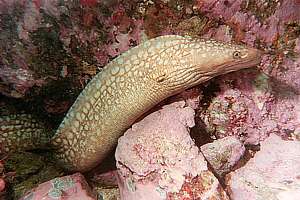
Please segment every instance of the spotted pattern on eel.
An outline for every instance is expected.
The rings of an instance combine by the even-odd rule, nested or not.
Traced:
[[[14,152],[19,151],[30,150],[34,148],[47,148],[47,144],[48,144],[51,137],[50,131],[46,129],[43,123],[34,118],[34,116],[27,114],[17,114],[13,115],[9,115],[0,117],[0,153]]]
[[[216,76],[256,65],[260,62],[261,54],[259,50],[250,47],[204,39],[185,37],[174,35],[167,35],[158,37],[144,42],[117,57],[103,68],[104,69],[92,79],[81,93],[66,115],[50,142],[54,149],[55,158],[68,170],[85,172],[91,169],[100,163],[115,146],[119,137],[143,114],[155,105],[164,99],[210,79]]]

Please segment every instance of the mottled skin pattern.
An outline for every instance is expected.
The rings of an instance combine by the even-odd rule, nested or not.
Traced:
[[[49,144],[50,136],[51,134],[45,130],[44,124],[43,124],[37,120],[32,116],[27,114],[19,114],[15,115],[4,116],[0,117],[0,153],[5,153],[18,151],[23,150],[30,150],[34,148],[46,148],[47,144]]]
[[[54,154],[58,161],[67,169],[73,171],[87,171],[98,165],[113,148],[116,144],[118,139],[124,132],[128,128],[144,113],[159,102],[166,98],[210,79],[218,75],[253,66],[259,63],[261,54],[258,50],[242,46],[219,42],[212,40],[194,39],[187,37],[169,35],[156,38],[147,41],[121,55],[108,64],[101,73],[97,74],[84,89],[70,109],[50,143],[54,146]]]

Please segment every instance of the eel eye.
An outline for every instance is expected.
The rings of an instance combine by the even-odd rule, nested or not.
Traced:
[[[241,52],[239,51],[234,51],[233,54],[233,58],[238,59],[236,58],[241,58]]]
[[[158,78],[157,76],[157,82],[160,83],[164,81],[166,77],[166,73],[162,73]]]

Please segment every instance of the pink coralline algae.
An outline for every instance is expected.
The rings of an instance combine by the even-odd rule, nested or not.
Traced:
[[[298,200],[300,197],[300,178],[299,180],[300,172],[299,173],[300,165],[300,145],[299,141],[284,141],[279,137],[272,134],[269,138],[262,142],[260,151],[256,153],[254,157],[243,167],[231,173],[227,177],[227,189],[229,192],[232,200],[268,199],[269,200]]]
[[[4,179],[4,166],[3,161],[0,161],[0,199],[3,193],[4,194],[6,187],[6,183]]]
[[[23,197],[19,200],[42,200],[40,199],[47,200],[59,199],[62,200],[96,200],[96,194],[94,194],[90,188],[82,175],[78,173],[72,175],[63,177],[56,178],[47,182],[41,184],[36,188],[29,192]]]
[[[300,37],[296,39],[295,44],[295,48],[294,49],[295,53],[296,53],[300,54]]]
[[[195,2],[197,2],[197,7],[200,8],[201,11],[207,14],[207,16],[220,18],[226,20],[230,19],[233,15],[241,9],[240,6],[241,8],[242,1],[240,0],[200,0]]]
[[[20,20],[18,24],[18,28],[19,36],[20,39],[29,40],[29,32],[37,30],[41,22],[41,14],[40,14],[38,6],[33,2],[28,2],[25,7],[24,10],[24,15],[23,20]]]
[[[110,44],[108,44],[107,49],[108,55],[112,57],[115,57],[121,53],[124,52],[134,45],[134,43],[139,44],[141,41],[141,34],[143,22],[142,20],[135,20],[130,18],[125,14],[125,10],[121,8],[117,9],[119,10],[118,17],[114,17],[116,14],[111,17],[107,22],[106,20],[106,25],[109,25],[113,23],[118,24],[120,25],[117,25],[113,26],[110,30],[109,34],[108,34],[110,38]],[[128,32],[124,30],[129,28],[130,26],[132,30]]]
[[[252,143],[256,144],[267,137],[267,129],[260,134],[259,130],[264,127],[259,126],[267,113],[267,107],[265,106],[266,100],[269,100],[269,98],[264,99],[260,99],[262,95],[265,96],[269,91],[269,86],[267,82],[259,83],[262,89],[255,93],[253,92],[255,87],[252,82],[253,80],[257,79],[257,81],[267,77],[259,77],[254,73],[251,79],[249,74],[240,74],[245,76],[244,78],[240,79],[241,83],[236,83],[237,85],[241,85],[243,88],[232,89],[228,83],[226,85],[225,79],[221,84],[221,90],[218,95],[212,101],[206,111],[202,114],[202,118],[205,124],[207,124],[208,130],[214,130],[217,137],[220,138],[226,137],[226,135],[234,135],[238,136],[247,143]]]
[[[218,181],[208,169],[204,158],[189,135],[189,129],[194,126],[194,112],[192,108],[184,106],[185,101],[179,101],[172,104],[164,106],[163,108],[149,115],[139,122],[133,125],[131,129],[128,129],[120,139],[116,151],[116,156],[119,178],[119,184],[121,199],[187,199],[228,199],[225,193],[222,189]]]
[[[44,84],[44,80],[40,79],[39,80],[34,78],[32,70],[19,68],[20,69],[14,69],[7,67],[0,67],[1,72],[0,73],[0,79],[6,83],[7,84],[12,84],[13,86],[13,90],[2,90],[1,92],[6,95],[8,96],[12,96],[16,98],[23,97],[25,94],[27,90],[36,85],[37,86],[41,86]]]
[[[258,71],[248,70],[231,74],[217,78],[215,82],[218,86],[220,90],[214,92],[214,96],[209,104],[208,108],[201,112],[200,117],[208,128],[209,133],[214,133],[217,138],[222,138],[230,135],[234,135],[238,137],[247,144],[258,144],[265,139],[273,132],[287,138],[297,138],[298,127],[300,126],[299,109],[298,103],[299,101],[300,83],[299,79],[300,73],[299,68],[300,64],[299,49],[299,34],[291,27],[296,26],[300,19],[300,15],[299,11],[300,5],[299,1],[291,0],[266,2],[258,1],[248,2],[240,0],[236,1],[214,0],[216,1],[196,1],[195,5],[199,11],[212,19],[221,19],[226,24],[211,29],[206,33],[206,37],[212,37],[222,40],[229,41],[231,40],[240,41],[251,46],[261,45],[266,51]]]
[[[0,57],[0,75],[1,83],[0,92],[6,96],[13,97],[24,98],[26,93],[34,86],[41,87],[53,84],[50,80],[58,80],[64,78],[68,78],[73,74],[74,83],[73,87],[78,87],[81,83],[82,79],[89,79],[85,75],[93,76],[101,68],[107,64],[109,60],[141,42],[141,35],[143,28],[143,19],[130,17],[128,13],[134,12],[135,7],[129,2],[120,3],[116,2],[105,2],[93,0],[82,0],[79,4],[75,2],[67,2],[43,0],[24,0],[20,1],[0,1],[0,13],[4,13],[0,17],[0,34],[1,38],[0,42],[1,46]],[[24,74],[23,81],[11,78],[8,81],[6,77],[12,77],[16,71],[20,76]],[[31,78],[28,77],[27,74],[31,74]]]
[[[90,47],[89,51],[97,63],[97,65],[102,67],[108,63],[109,59],[114,58],[131,47],[141,42],[141,36],[143,20],[130,18],[127,14],[123,4],[113,4],[108,8],[111,13],[109,17],[100,12],[96,12],[96,2],[94,6],[94,1],[81,1],[84,5],[88,4],[88,7],[84,7],[82,11],[78,12],[76,5],[73,5],[74,9],[73,13],[74,17],[82,16],[81,20],[82,22],[73,21],[72,27],[62,26],[60,38],[64,44],[68,52],[76,59],[82,60],[82,55],[78,55],[74,49],[74,44],[76,48],[84,48]],[[81,30],[83,24],[88,31]],[[99,29],[96,24],[102,25],[102,29]],[[98,40],[104,36],[106,39]]]
[[[300,5],[299,1],[295,0],[287,0],[280,2],[281,1],[267,2],[256,1],[252,2],[248,2],[241,0],[222,0],[204,1],[197,1],[196,6],[200,11],[205,13],[208,16],[212,18],[218,18],[224,20],[228,24],[236,31],[236,35],[237,39],[253,45],[253,42],[258,39],[259,39],[269,45],[274,42],[278,37],[284,33],[284,25],[287,23],[299,20],[300,18],[300,12],[299,14]],[[256,2],[255,6],[258,10],[255,12],[251,10],[251,4]],[[269,15],[262,19],[262,12]],[[274,11],[272,14],[272,7],[273,7]],[[270,4],[276,4],[274,5],[268,5]],[[245,8],[248,9],[245,12]]]
[[[215,131],[215,135],[219,138],[225,137],[228,135],[236,135],[243,141],[249,144],[257,144],[267,138],[270,133],[276,133],[286,137],[290,137],[290,133],[294,132],[296,128],[300,126],[299,107],[297,103],[299,101],[299,97],[291,92],[282,90],[281,94],[276,92],[281,89],[277,86],[272,85],[268,76],[254,72],[250,73],[244,72],[246,73],[240,73],[240,79],[234,79],[234,74],[226,76],[231,80],[234,80],[235,88],[232,88],[232,83],[225,79],[220,80],[221,90],[216,97],[213,98],[211,103],[205,112],[200,115],[210,131]]]
[[[5,187],[5,182],[3,178],[0,178],[0,193],[4,191]]]

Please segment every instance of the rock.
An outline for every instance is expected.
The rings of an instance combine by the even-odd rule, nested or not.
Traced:
[[[220,177],[225,173],[229,172],[231,169],[243,155],[245,151],[245,147],[244,146],[237,138],[233,136],[228,137],[217,140],[212,143],[204,144],[206,145],[201,146],[201,150],[204,156],[214,170]]]
[[[263,200],[267,199],[270,200],[296,200],[300,199],[300,145],[300,141],[285,141],[273,134],[262,143],[261,144],[261,150],[255,154],[255,156],[243,167],[227,175],[227,179],[226,184],[232,200],[250,200],[248,199]]]
[[[161,109],[149,115],[142,120],[132,126],[132,128],[127,130],[124,135],[119,140],[115,156],[116,156],[119,179],[119,184],[121,199],[127,200],[166,199],[228,199],[225,193],[222,189],[218,181],[207,168],[207,163],[189,135],[189,129],[194,126],[194,110],[189,107],[185,107],[185,101],[180,101],[165,106]]]
[[[167,199],[170,200],[176,200],[180,199],[189,200],[221,200],[229,200],[229,198],[221,186],[218,180],[213,174],[212,172],[205,170],[207,171],[202,171],[200,175],[192,179],[186,178],[185,182],[179,192],[173,193],[169,193]]]
[[[116,170],[112,170],[114,171],[109,171],[104,173],[98,174],[93,175],[92,179],[90,179],[91,186],[93,189],[93,190],[97,192],[98,200],[115,200],[120,199],[120,194],[117,181],[117,174]]]
[[[112,187],[108,188],[102,187],[96,187],[98,188],[93,188],[96,190],[97,194],[99,200],[120,200],[120,195],[119,188],[117,187]]]
[[[93,174],[92,178],[90,179],[93,184],[104,186],[113,187],[118,185],[117,178],[117,172],[116,170],[112,170],[104,173],[102,172]],[[93,188],[93,185],[92,186]]]
[[[3,192],[6,186],[5,180],[2,178],[0,178],[0,193]]]
[[[25,196],[20,199],[21,200],[51,200],[55,199],[64,200],[95,200],[97,199],[95,194],[93,193],[88,184],[80,173],[75,173],[75,174],[67,176],[56,178],[49,181],[41,184],[36,188],[27,193]]]
[[[63,171],[53,162],[51,162],[44,156],[28,152],[19,152],[17,153],[11,154],[5,159],[4,166],[6,174],[5,175],[5,179],[7,183],[10,187],[10,189],[8,193],[9,199],[18,199],[22,197],[28,191],[34,188],[39,184],[63,175]]]

